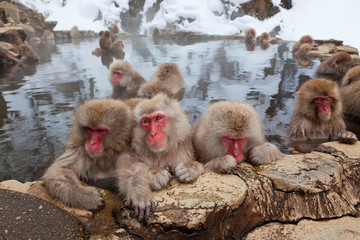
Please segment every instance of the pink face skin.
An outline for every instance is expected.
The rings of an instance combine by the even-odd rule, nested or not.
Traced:
[[[115,85],[119,84],[120,80],[123,76],[123,72],[120,70],[113,70],[113,76],[112,81],[113,85]]]
[[[322,120],[329,120],[331,115],[331,104],[333,100],[333,98],[332,97],[322,96],[318,96],[314,98],[314,103],[316,104],[317,108],[318,117]]]
[[[235,138],[229,133],[225,133],[223,137],[221,139],[224,145],[226,146],[227,150],[227,154],[235,158],[236,160],[236,162],[241,162],[242,159],[243,161],[244,155],[242,149],[246,144],[248,139],[247,137],[241,138]]]
[[[86,148],[88,152],[91,156],[95,156],[102,153],[103,147],[103,139],[108,135],[109,131],[109,130],[106,126],[102,125],[95,127],[94,126],[90,126],[86,127],[86,131],[89,137],[89,138],[86,144]]]
[[[140,122],[141,127],[146,133],[146,141],[149,147],[155,150],[160,150],[166,146],[166,136],[163,130],[164,128],[167,124],[167,117],[165,113],[159,111],[149,114],[145,114],[141,117]]]

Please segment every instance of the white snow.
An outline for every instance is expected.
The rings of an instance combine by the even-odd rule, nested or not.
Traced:
[[[252,26],[258,33],[271,31],[275,27],[279,25],[281,30],[278,36],[285,40],[297,40],[302,36],[308,34],[315,39],[332,39],[343,40],[345,45],[349,45],[360,49],[360,21],[355,20],[360,8],[360,0],[293,0],[293,6],[289,11],[280,7],[280,12],[271,18],[261,21],[249,16],[240,17],[230,21],[230,15],[240,3],[248,2],[244,0],[230,0],[231,6],[225,7],[220,0],[164,0],[161,4],[159,10],[151,22],[147,22],[144,16],[140,29],[142,33],[150,32],[154,27],[165,28],[167,23],[173,23],[179,29],[186,29],[197,32],[222,35],[238,33],[242,33]],[[47,16],[47,21],[57,21],[58,23],[54,30],[69,30],[76,25],[81,30],[91,30],[98,31],[103,30],[112,23],[117,23],[121,29],[119,14],[129,9],[128,0],[22,0],[26,5],[43,13]],[[143,16],[155,4],[156,0],[147,0],[144,7]],[[195,20],[190,22],[186,20],[180,23],[175,23],[180,17]],[[272,0],[275,6],[279,6],[281,0]],[[101,12],[102,20],[98,19]],[[67,4],[62,6],[63,1]],[[114,1],[119,6],[115,6]]]

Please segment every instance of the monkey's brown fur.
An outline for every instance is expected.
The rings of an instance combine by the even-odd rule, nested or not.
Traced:
[[[163,63],[158,66],[158,69],[148,82],[141,86],[138,93],[140,97],[150,98],[154,96],[159,93],[163,93],[170,97],[175,98],[180,101],[183,98],[178,97],[179,93],[185,89],[185,83],[182,75],[178,66],[174,63]]]
[[[59,199],[64,203],[70,206],[90,210],[96,210],[102,207],[104,203],[102,194],[95,187],[86,187],[82,185],[80,179],[87,179],[93,174],[104,173],[113,176],[117,158],[125,150],[130,141],[132,122],[131,112],[128,106],[121,101],[108,99],[102,99],[100,100],[91,100],[85,103],[77,109],[69,139],[66,144],[65,152],[54,161],[52,165],[48,168],[42,177],[42,180],[52,196]],[[85,147],[88,137],[85,128],[88,126],[98,126],[105,125],[109,128],[109,132],[103,141],[103,155],[95,157],[89,155]]]
[[[26,44],[20,44],[18,48],[18,54],[21,58],[20,61],[24,63],[32,63],[40,61],[38,60],[40,59],[38,54],[36,53],[35,52],[30,45]]]
[[[255,29],[251,28],[247,30],[245,36],[245,43],[250,44],[256,43],[256,33]]]
[[[267,142],[264,135],[262,126],[257,113],[253,107],[244,103],[224,100],[211,104],[206,112],[195,125],[192,138],[195,151],[198,157],[199,161],[205,164],[205,168],[217,172],[228,172],[237,164],[235,159],[227,154],[227,147],[221,142],[221,138],[226,132],[230,132],[234,137],[239,138],[248,137],[248,140],[242,151],[246,160],[254,165],[265,164],[278,159],[283,156],[276,146]]]
[[[316,72],[319,74],[329,74],[342,75],[344,74],[348,71],[353,60],[351,56],[347,52],[341,51],[334,53],[333,55],[323,62],[318,66]]]
[[[111,34],[109,31],[104,31],[101,35],[101,31],[99,34],[100,36],[99,42],[100,48],[104,50],[108,50],[110,49],[112,45],[112,41]]]
[[[300,49],[301,45],[305,44],[306,43],[311,45],[311,49],[313,47],[314,43],[314,42],[311,36],[309,35],[306,35],[302,36],[298,42],[293,45],[293,49],[292,51],[294,54]]]
[[[345,76],[343,77],[341,85],[344,87],[345,86],[352,84],[352,83],[360,80],[360,66],[356,66],[350,69],[350,70],[346,72]]]
[[[116,34],[120,32],[119,28],[116,24],[112,24],[110,25],[112,26],[108,27],[109,31],[113,34]]]
[[[317,79],[310,79],[301,86],[297,93],[297,100],[290,124],[290,141],[301,142],[312,139],[317,139],[321,138],[325,140],[339,140],[346,143],[353,143],[358,140],[354,134],[346,130],[345,124],[342,115],[342,104],[339,89],[336,82],[326,79],[319,78]],[[331,103],[331,115],[329,120],[322,120],[318,117],[316,104],[314,102],[314,98],[318,96],[325,96],[332,97],[333,101]],[[302,149],[295,145],[291,144],[299,151],[306,152],[313,150],[323,151],[317,146],[311,147],[306,145],[306,148]],[[329,151],[325,149],[326,152]]]
[[[191,127],[184,112],[181,108],[179,102],[169,98],[163,94],[159,94],[151,99],[143,99],[136,105],[133,112],[136,124],[134,128],[131,146],[135,152],[136,157],[121,158],[117,165],[117,169],[119,180],[119,190],[126,195],[128,205],[131,205],[134,209],[139,221],[149,216],[150,210],[154,210],[154,202],[151,190],[158,190],[166,186],[171,179],[171,173],[181,182],[189,183],[195,180],[203,171],[203,167],[200,163],[195,161],[194,152],[191,140]],[[161,150],[156,150],[150,149],[146,142],[146,133],[142,128],[140,124],[140,120],[143,115],[153,113],[159,111],[165,113],[167,117],[167,126],[163,129],[166,136],[166,146]]]
[[[360,103],[359,105],[360,97],[360,66],[356,66],[356,67],[351,68],[345,75],[342,81],[342,86],[340,90],[342,98],[343,110],[345,116],[351,119],[352,118],[356,119],[358,122],[360,119]]]

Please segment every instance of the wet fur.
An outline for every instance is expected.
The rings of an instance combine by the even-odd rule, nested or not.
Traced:
[[[140,97],[150,98],[154,96],[159,93],[163,93],[170,97],[175,98],[179,92],[185,89],[185,83],[182,75],[178,66],[174,63],[163,63],[159,65],[158,69],[148,82],[141,87],[138,92]],[[180,100],[182,99],[177,99]]]
[[[326,79],[310,79],[301,86],[297,93],[297,100],[290,124],[290,135],[291,145],[297,150],[301,152],[306,152],[317,149],[308,147],[306,151],[299,148],[298,147],[296,142],[303,142],[308,140],[321,138],[325,140],[338,140],[343,141],[340,136],[346,133],[349,138],[353,138],[357,140],[355,136],[346,130],[345,124],[342,115],[342,103],[339,89],[336,82]],[[313,101],[313,99],[318,96],[328,96],[333,98],[331,105],[331,118],[327,121],[323,121],[317,117],[317,108]]]
[[[319,65],[316,70],[317,74],[327,74],[344,75],[349,69],[350,65],[351,65],[353,60],[351,56],[347,52],[341,51],[335,53],[330,57]]]

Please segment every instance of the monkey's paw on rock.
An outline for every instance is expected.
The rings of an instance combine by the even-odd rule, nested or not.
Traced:
[[[101,238],[124,239],[136,239],[140,237],[144,239],[225,239],[230,238],[241,239],[259,239],[268,230],[281,239],[290,232],[292,237],[300,236],[304,239],[321,239],[322,234],[328,234],[328,231],[308,231],[309,227],[317,225],[317,229],[327,229],[340,238],[345,235],[347,240],[360,236],[360,230],[355,227],[360,221],[358,217],[360,212],[360,188],[358,178],[360,174],[360,143],[356,141],[355,145],[342,144],[338,142],[329,142],[324,144],[336,150],[330,154],[315,152],[306,154],[286,155],[278,161],[256,167],[245,162],[237,165],[232,174],[218,174],[210,172],[202,175],[192,184],[182,184],[175,180],[171,180],[168,186],[160,191],[153,191],[155,209],[146,221],[139,222],[134,215],[134,211],[130,208],[124,207],[123,201],[114,194],[105,190],[101,190],[105,199],[105,208],[95,213],[66,207],[47,195],[40,182],[27,183],[23,184],[15,181],[17,186],[7,187],[9,181],[0,182],[0,188],[8,188],[41,197],[56,204],[81,220],[91,239]],[[309,235],[302,233],[307,231]]]

